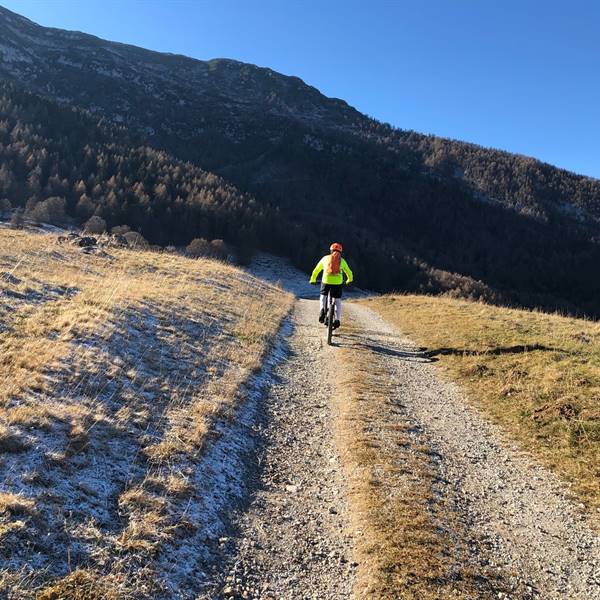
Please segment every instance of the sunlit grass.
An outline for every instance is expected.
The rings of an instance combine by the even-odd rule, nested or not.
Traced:
[[[595,514],[600,507],[600,323],[538,312],[501,308],[478,303],[445,298],[420,296],[385,296],[366,301],[367,305],[409,335],[465,389],[470,399],[530,451],[572,485],[573,491]]]

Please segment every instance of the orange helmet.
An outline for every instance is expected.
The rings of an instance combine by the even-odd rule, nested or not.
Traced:
[[[343,247],[342,244],[338,243],[332,243],[330,247],[330,252],[332,252],[337,251],[341,253],[343,251]]]

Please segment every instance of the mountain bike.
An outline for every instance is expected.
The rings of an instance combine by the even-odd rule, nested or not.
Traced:
[[[333,325],[335,320],[335,299],[332,294],[332,290],[330,288],[327,293],[326,302],[325,324],[327,328],[327,344],[332,346],[332,338],[334,329]],[[317,286],[317,282],[310,282]],[[347,286],[347,283],[343,283],[342,286]]]
[[[331,289],[328,290],[326,305],[326,313],[327,335],[327,341],[328,345],[332,345],[332,338],[334,329],[333,325],[335,318],[335,299],[332,295]],[[348,283],[344,282],[343,284],[344,288],[348,286]]]

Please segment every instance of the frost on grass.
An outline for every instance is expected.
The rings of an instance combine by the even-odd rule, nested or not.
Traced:
[[[2,316],[5,324],[0,333],[3,379],[0,388],[0,589],[17,597],[60,597],[72,590],[109,597],[170,597],[191,594],[190,574],[201,571],[211,533],[218,526],[213,487],[220,483],[202,457],[214,451],[224,424],[236,421],[239,403],[249,394],[246,384],[255,376],[290,301],[280,290],[222,264],[146,252],[114,251],[113,261],[82,254],[73,249],[49,250],[51,236],[2,231],[0,235],[10,237],[0,253],[0,270],[11,274],[2,285],[30,286],[43,296],[20,297]],[[67,289],[70,293],[52,294],[54,289]]]

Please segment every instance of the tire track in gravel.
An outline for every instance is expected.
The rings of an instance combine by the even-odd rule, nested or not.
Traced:
[[[287,359],[274,368],[272,386],[261,401],[262,417],[256,428],[256,465],[250,466],[249,501],[230,518],[231,535],[223,539],[220,589],[212,597],[334,600],[351,597],[356,564],[352,560],[352,540],[349,536],[341,468],[333,445],[332,424],[332,399],[335,374],[324,359],[324,352],[332,352],[324,344],[323,328],[316,322],[317,302],[299,299],[291,316],[293,326]]]

